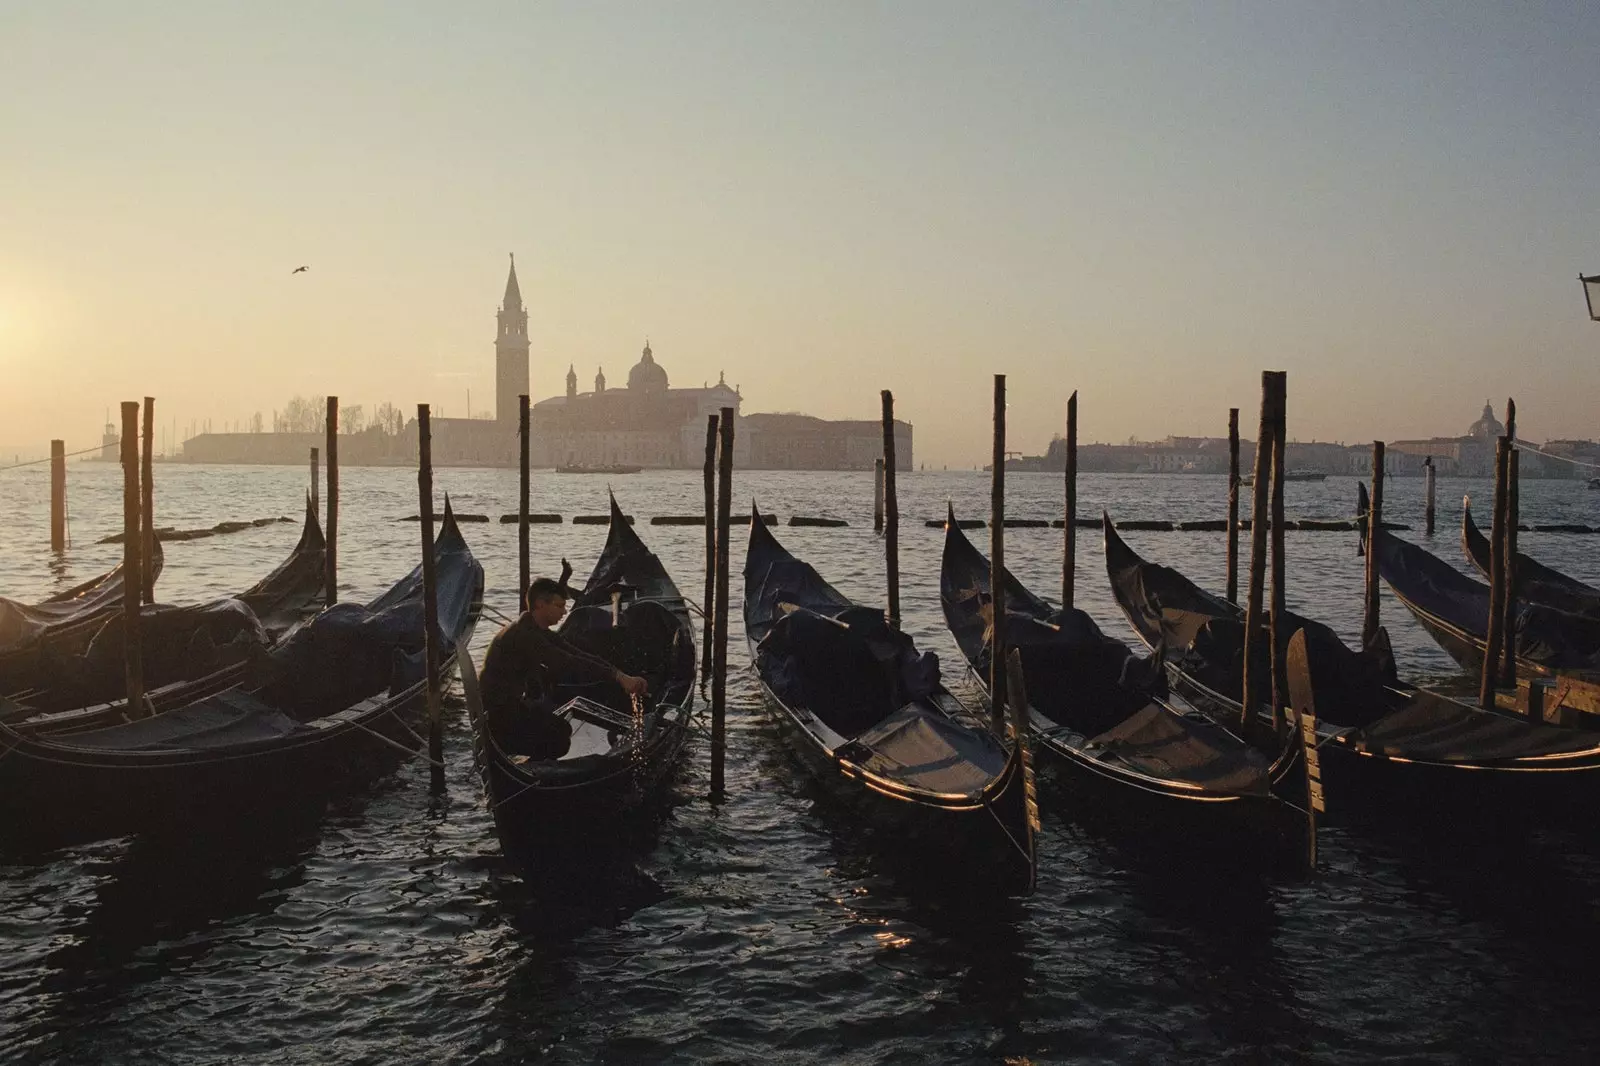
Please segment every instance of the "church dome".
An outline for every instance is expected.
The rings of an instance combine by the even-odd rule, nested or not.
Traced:
[[[1468,432],[1469,437],[1485,439],[1490,439],[1502,436],[1505,431],[1504,427],[1495,417],[1491,403],[1486,401],[1482,414],[1478,420],[1471,425]]]
[[[647,341],[642,353],[641,361],[630,370],[627,385],[629,389],[647,392],[666,391],[668,387],[668,378],[664,369],[654,362],[652,351]]]

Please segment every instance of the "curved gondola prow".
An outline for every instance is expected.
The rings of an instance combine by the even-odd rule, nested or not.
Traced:
[[[1006,699],[1009,706],[1008,729],[1011,747],[1003,777],[1009,779],[1015,775],[1021,784],[1017,800],[1021,806],[1021,816],[1005,827],[1008,836],[1012,837],[1027,867],[1027,890],[1030,894],[1036,887],[1037,873],[1037,838],[1040,828],[1037,786],[1030,742],[1028,724],[1034,713],[1028,698],[1019,649],[1012,649],[1006,657]]]
[[[1473,520],[1470,507],[1470,497],[1464,497],[1461,534],[1461,544],[1463,553],[1477,570],[1486,578],[1490,576],[1491,548],[1488,540],[1478,528]]]

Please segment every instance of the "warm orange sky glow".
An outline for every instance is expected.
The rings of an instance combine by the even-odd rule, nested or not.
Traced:
[[[1229,405],[1253,409],[1263,367],[1289,370],[1291,437],[1354,440],[1462,432],[1485,400],[1515,394],[1527,437],[1595,436],[1591,407],[1600,329],[1586,320],[1575,274],[1600,269],[1600,245],[1587,221],[1598,147],[1588,95],[1597,23],[1584,8],[891,4],[469,5],[287,3],[269,8],[174,3],[15,6],[0,14],[0,368],[0,447],[42,454],[52,436],[85,448],[117,400],[156,395],[160,426],[246,421],[304,393],[366,404],[431,402],[449,416],[492,408],[494,312],[514,250],[530,315],[534,398],[560,393],[565,370],[626,372],[647,336],[675,385],[726,378],[742,387],[747,411],[802,410],[829,417],[875,417],[878,388],[893,387],[922,462],[966,467],[987,459],[989,375],[1011,375],[1013,448],[1041,452],[1078,388],[1084,440],[1224,432]]]

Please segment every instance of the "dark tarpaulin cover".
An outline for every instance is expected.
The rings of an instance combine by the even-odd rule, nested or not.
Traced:
[[[854,742],[843,752],[871,771],[931,792],[968,795],[982,792],[1004,768],[1008,755],[991,737],[955,725],[942,716],[913,705],[904,706],[855,738]]]
[[[278,738],[309,729],[264,703],[257,695],[240,690],[229,690],[198,703],[129,723],[71,735],[58,741],[58,747],[118,751],[144,751],[219,748]]]
[[[1490,589],[1420,547],[1381,530],[1374,539],[1381,577],[1412,607],[1470,635],[1479,645],[1486,639]],[[1600,619],[1579,615],[1519,599],[1514,612],[1514,653],[1518,659],[1553,669],[1600,668]]]
[[[1186,675],[1235,703],[1243,698],[1244,611],[1234,605],[1197,587],[1178,571],[1143,560],[1124,543],[1107,520],[1106,531],[1108,572],[1115,596],[1136,629],[1150,645],[1164,647],[1167,661]],[[1287,612],[1280,633],[1284,650],[1295,632],[1304,629],[1314,669],[1318,715],[1339,726],[1361,726],[1388,712],[1383,685],[1393,680],[1391,659],[1350,650],[1327,625]],[[1261,641],[1259,666],[1261,678],[1270,677],[1270,664]]]
[[[1486,763],[1557,754],[1578,754],[1600,752],[1600,734],[1533,723],[1487,712],[1420,690],[1405,707],[1351,736],[1357,749],[1377,754],[1444,762]]]
[[[880,611],[852,606],[828,617],[800,607],[780,616],[756,649],[758,671],[776,695],[788,706],[808,709],[842,736],[852,737],[879,723],[899,707],[937,692],[939,684],[938,660],[932,653],[918,652],[909,636],[888,626]]]
[[[1123,722],[1088,741],[1085,750],[1123,763],[1152,777],[1191,782],[1210,791],[1244,795],[1266,795],[1270,790],[1269,770],[1266,757],[1222,735],[1213,727],[1188,722],[1153,702],[1125,718]]]

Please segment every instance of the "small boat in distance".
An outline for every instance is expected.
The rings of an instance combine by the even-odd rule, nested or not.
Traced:
[[[642,470],[642,466],[618,464],[592,465],[579,463],[555,466],[555,472],[562,474],[633,474],[638,473]]]
[[[1328,476],[1325,471],[1315,470],[1300,470],[1298,471],[1285,471],[1284,476],[1284,482],[1315,482],[1325,480]],[[1253,485],[1253,475],[1241,475],[1240,480],[1240,485]]]

